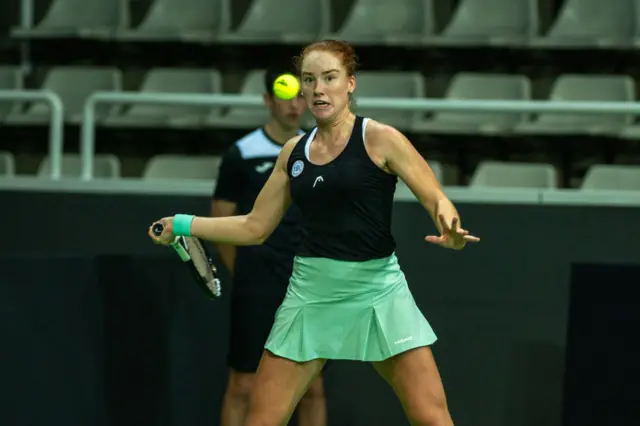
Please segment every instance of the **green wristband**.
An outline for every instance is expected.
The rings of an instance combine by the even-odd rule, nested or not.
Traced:
[[[184,236],[191,237],[191,226],[192,222],[195,217],[194,215],[180,214],[175,214],[173,221],[173,234],[176,236]]]

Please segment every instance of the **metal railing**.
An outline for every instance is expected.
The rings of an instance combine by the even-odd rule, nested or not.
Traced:
[[[43,102],[48,106],[50,115],[49,120],[49,144],[48,151],[51,165],[50,174],[52,180],[60,180],[62,173],[62,157],[64,150],[64,141],[63,137],[64,121],[64,109],[63,104],[59,96],[52,92],[48,91],[33,91],[29,90],[11,91],[4,91],[0,90],[0,102]]]
[[[448,100],[400,98],[359,98],[358,108],[373,110],[399,110],[419,112],[491,112],[514,113],[576,113],[585,114],[589,113],[612,114],[640,114],[640,103],[628,102],[572,102],[540,101]],[[98,104],[114,105],[121,104],[152,105],[181,105],[219,107],[263,107],[262,96],[231,95],[227,94],[193,94],[96,92],[86,101],[81,131],[82,180],[93,180],[93,159],[95,151],[95,128],[96,122],[95,111]]]

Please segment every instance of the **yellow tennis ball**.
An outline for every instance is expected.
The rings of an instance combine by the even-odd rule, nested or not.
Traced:
[[[290,74],[283,74],[276,78],[273,84],[273,89],[275,96],[281,99],[286,100],[290,100],[296,97],[300,89],[300,86],[298,80],[294,75]]]

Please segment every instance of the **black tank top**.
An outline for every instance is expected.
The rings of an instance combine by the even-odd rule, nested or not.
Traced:
[[[297,256],[330,258],[345,261],[363,261],[390,256],[395,249],[395,241],[391,233],[392,208],[397,177],[385,172],[375,165],[366,152],[364,136],[367,118],[356,116],[352,133],[343,151],[330,163],[320,166],[312,164],[309,160],[309,147],[317,133],[315,128],[301,138],[291,153],[287,166],[290,179],[291,197],[303,214],[303,237]]]

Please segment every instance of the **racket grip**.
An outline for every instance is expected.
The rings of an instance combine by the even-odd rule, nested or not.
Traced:
[[[161,223],[155,223],[152,227],[152,232],[153,232],[155,236],[159,237],[162,233],[164,229],[164,225]]]
[[[185,248],[180,243],[180,237],[176,237],[173,242],[169,245],[176,251],[178,255],[184,263],[192,259],[191,257]],[[164,229],[164,225],[161,223],[155,223],[152,227],[152,231],[155,235],[159,237],[162,233]]]

